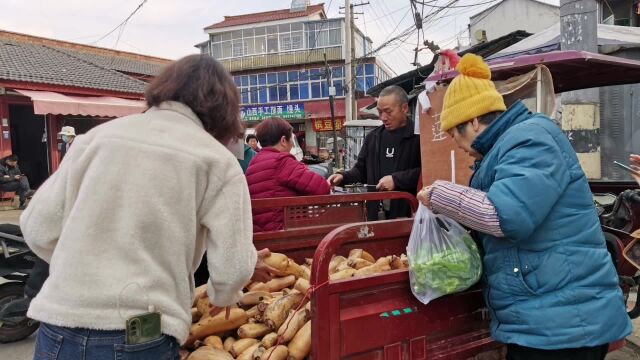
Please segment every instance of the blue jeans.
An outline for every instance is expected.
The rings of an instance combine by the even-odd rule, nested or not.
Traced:
[[[179,360],[179,345],[175,338],[165,335],[158,339],[143,344],[129,345],[125,344],[125,330],[110,331],[60,327],[44,323],[41,323],[37,336],[34,356],[34,360],[100,360],[104,359],[127,360]]]

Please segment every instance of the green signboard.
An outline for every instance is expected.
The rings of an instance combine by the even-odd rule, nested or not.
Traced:
[[[258,121],[272,117],[279,117],[285,119],[305,119],[304,103],[294,103],[292,104],[264,105],[248,106],[241,107],[241,115],[243,120],[248,121]]]

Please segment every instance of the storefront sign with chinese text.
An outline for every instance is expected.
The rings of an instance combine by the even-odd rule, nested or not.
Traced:
[[[250,106],[245,106],[241,107],[241,115],[243,120],[248,121],[257,121],[272,117],[279,117],[285,119],[305,119],[304,103],[294,103],[292,104],[264,105]]]
[[[314,131],[319,132],[327,131],[331,131],[333,130],[332,121],[331,119],[314,119],[313,121]],[[336,130],[339,131],[341,130],[346,119],[342,118],[340,119],[336,119]]]

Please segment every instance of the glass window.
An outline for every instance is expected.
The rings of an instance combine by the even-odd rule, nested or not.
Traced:
[[[241,40],[237,40],[233,42],[233,57],[241,57],[245,55],[247,51],[246,44],[245,42]]]
[[[255,29],[255,34],[256,36],[260,35],[264,35],[266,34],[266,30],[265,27],[258,27],[256,28]]]
[[[222,45],[219,43],[215,43],[217,44],[213,44],[212,49],[212,56],[217,59],[222,58]]]
[[[363,74],[363,68],[362,64],[358,64],[356,68],[356,76],[362,76]]]
[[[231,40],[231,34],[230,32],[226,32],[221,34],[221,41],[226,41]]]
[[[268,103],[268,92],[267,88],[264,88],[264,87],[259,90],[259,102],[262,103]]]
[[[231,42],[223,42],[221,46],[222,46],[222,58],[230,58],[232,55],[232,49]]]
[[[278,31],[281,33],[288,32],[292,31],[291,30],[290,24],[280,24],[278,27]]]
[[[279,101],[287,101],[288,99],[288,87],[285,83],[285,85],[279,85],[278,88],[279,97]]]
[[[305,81],[309,79],[309,74],[307,70],[300,70],[299,73],[299,80],[301,81]]]
[[[267,76],[267,80],[268,84],[276,84],[277,82],[277,73],[268,73]]]
[[[328,44],[326,45],[337,45],[341,44],[341,30],[339,29],[333,29],[335,30],[330,30],[328,33]]]
[[[328,31],[324,30],[323,31],[319,31],[316,33],[316,37],[315,42],[317,47],[324,47],[330,45],[329,42],[329,35]]]
[[[366,64],[365,65],[365,75],[374,75],[375,73],[375,69],[374,64],[370,63]]]
[[[249,81],[248,76],[247,77],[246,75],[241,77],[241,85],[243,86],[247,86],[249,85]]]
[[[278,83],[282,83],[287,82],[287,72],[279,72],[278,75]]]
[[[367,90],[375,86],[376,84],[376,80],[375,76],[367,76],[366,79],[366,88]]]
[[[256,53],[254,45],[254,38],[245,38],[244,41],[246,47],[246,51],[245,55],[255,54]]]
[[[250,89],[250,99],[252,103],[257,103],[259,102],[258,98],[258,94],[259,88],[254,86],[253,85]]]
[[[343,73],[343,67],[341,66],[339,67],[333,67],[332,70],[332,76],[334,79],[337,78],[341,78],[344,76]]]
[[[249,97],[248,93],[245,88],[245,90],[241,91],[241,94],[242,100],[241,100],[243,104],[248,104],[249,102]]]
[[[307,47],[310,49],[317,47],[316,40],[316,36],[314,31],[310,31],[307,35]]]
[[[278,100],[278,87],[276,86],[272,86],[270,87],[269,88],[269,102],[277,102]]]
[[[320,82],[312,82],[311,85],[311,98],[321,98],[321,89]]]
[[[299,22],[297,23],[292,23],[291,26],[291,31],[302,31],[303,29],[303,23]]]
[[[254,53],[258,54],[262,54],[266,52],[267,47],[266,46],[266,37],[262,36],[255,38],[255,51]]]
[[[310,70],[310,79],[315,80],[320,79],[322,76],[321,70],[319,68],[315,68]]]
[[[251,75],[249,76],[250,80],[250,85],[256,85],[258,84],[257,75]]]
[[[336,96],[344,96],[344,90],[343,81],[341,80],[335,80],[334,82],[333,80],[333,85],[336,89]]]
[[[277,34],[278,32],[278,26],[274,25],[272,26],[270,26],[266,27],[266,30],[267,34]]]
[[[222,41],[222,37],[221,34],[215,34],[211,35],[211,40],[214,42],[218,42]]]
[[[291,48],[294,49],[302,49],[304,46],[304,36],[302,32],[295,32],[291,34]]]
[[[291,81],[298,81],[298,71],[289,71],[288,74],[288,80]]]
[[[240,85],[241,87],[241,77],[239,76],[233,76],[235,85],[239,87]]]
[[[299,98],[302,100],[309,99],[309,84],[305,82],[306,83],[300,83],[299,86]]]
[[[327,83],[324,80],[322,83],[321,81],[322,97],[325,98],[329,96],[329,95]]]
[[[280,49],[281,51],[285,51],[292,50],[291,34],[281,34],[280,37]]]
[[[298,84],[290,84],[289,86],[289,90],[290,100],[298,100],[299,98],[299,89]]]
[[[259,85],[266,85],[266,74],[259,74],[258,77],[258,81]]]
[[[357,87],[356,85],[357,90],[364,91],[365,91],[364,84],[364,78],[362,77],[357,77]]]
[[[270,53],[274,52],[278,52],[278,36],[276,35],[268,35],[267,38],[267,52]]]
[[[241,39],[242,37],[242,30],[235,30],[237,31],[232,31],[231,34],[232,39]]]
[[[245,38],[249,37],[253,37],[254,35],[254,29],[252,28],[250,29],[246,29],[242,30],[243,37]]]

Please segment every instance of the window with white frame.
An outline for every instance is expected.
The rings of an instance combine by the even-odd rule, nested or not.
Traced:
[[[242,104],[262,104],[327,98],[329,94],[324,68],[312,68],[299,70],[272,72],[246,75],[234,75],[235,84],[240,90]],[[372,63],[360,64],[357,68],[357,86],[359,90],[366,91],[382,81],[375,74],[379,67]],[[336,97],[342,97],[345,93],[344,66],[335,66],[331,68],[332,78],[332,84],[336,89]]]

